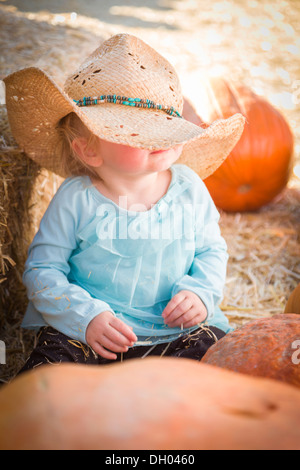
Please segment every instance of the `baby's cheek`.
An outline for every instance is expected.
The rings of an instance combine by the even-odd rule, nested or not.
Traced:
[[[135,149],[138,151],[124,152],[124,154],[118,158],[118,164],[119,168],[130,171],[131,170],[137,170],[143,167],[144,159],[145,156],[143,151],[139,149]]]
[[[129,170],[132,169],[132,170],[137,169],[141,166],[141,159],[134,156],[125,156],[124,158],[123,156],[121,163],[120,161],[120,165],[124,167]]]

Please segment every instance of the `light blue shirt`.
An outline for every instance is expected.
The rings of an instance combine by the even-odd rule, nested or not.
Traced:
[[[172,297],[182,290],[189,290],[197,294],[208,308],[207,323],[228,332],[230,328],[227,319],[218,306],[223,294],[228,256],[226,244],[220,233],[218,212],[202,180],[190,169],[183,165],[173,165],[172,169],[172,179],[167,193],[149,210],[142,212],[127,211],[102,195],[93,185],[88,176],[68,178],[64,181],[51,202],[40,224],[40,228],[30,247],[23,278],[30,302],[23,322],[24,327],[34,329],[49,325],[70,337],[86,343],[86,330],[91,320],[103,311],[110,311],[132,328],[138,338],[138,344],[153,344],[171,341],[195,329],[171,328],[164,324],[162,312]]]

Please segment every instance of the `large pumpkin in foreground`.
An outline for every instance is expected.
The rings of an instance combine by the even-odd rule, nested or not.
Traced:
[[[203,362],[207,364],[213,365],[233,371],[260,377],[266,377],[282,381],[300,387],[300,317],[295,314],[284,314],[280,315],[275,315],[270,318],[264,318],[250,322],[242,327],[224,337],[217,343],[211,347],[203,358]]]
[[[285,309],[285,313],[291,313],[300,314],[300,283],[291,294],[289,298]]]
[[[43,366],[18,378],[0,391],[0,449],[42,449],[167,450],[225,449],[300,449],[300,391],[293,387],[273,381],[254,378],[216,368],[191,360],[179,358],[146,358],[102,367],[74,365]]]
[[[290,129],[283,115],[268,102],[245,86],[235,86],[230,82],[220,78],[207,81],[203,86],[207,99],[203,112],[205,116],[204,120],[211,122],[220,118],[226,118],[238,112],[246,116],[246,124],[240,140],[229,156],[217,171],[204,181],[216,205],[223,210],[236,212],[255,210],[272,201],[274,197],[278,195],[286,185],[289,179],[292,169],[293,137]],[[198,110],[202,119],[201,108]]]

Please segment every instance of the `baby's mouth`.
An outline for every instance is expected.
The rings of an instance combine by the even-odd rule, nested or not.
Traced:
[[[151,155],[159,155],[165,153],[169,150],[171,149],[162,149],[164,150],[159,150],[151,152]]]

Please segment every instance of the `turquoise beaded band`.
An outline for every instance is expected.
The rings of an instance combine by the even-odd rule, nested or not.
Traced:
[[[73,100],[76,104],[76,105],[80,107],[100,104],[103,103],[114,103],[133,107],[154,109],[163,111],[169,115],[178,117],[182,118],[179,112],[172,107],[168,107],[160,104],[157,104],[152,101],[148,99],[132,98],[122,96],[112,95],[103,95],[96,97],[85,97],[79,100]]]

